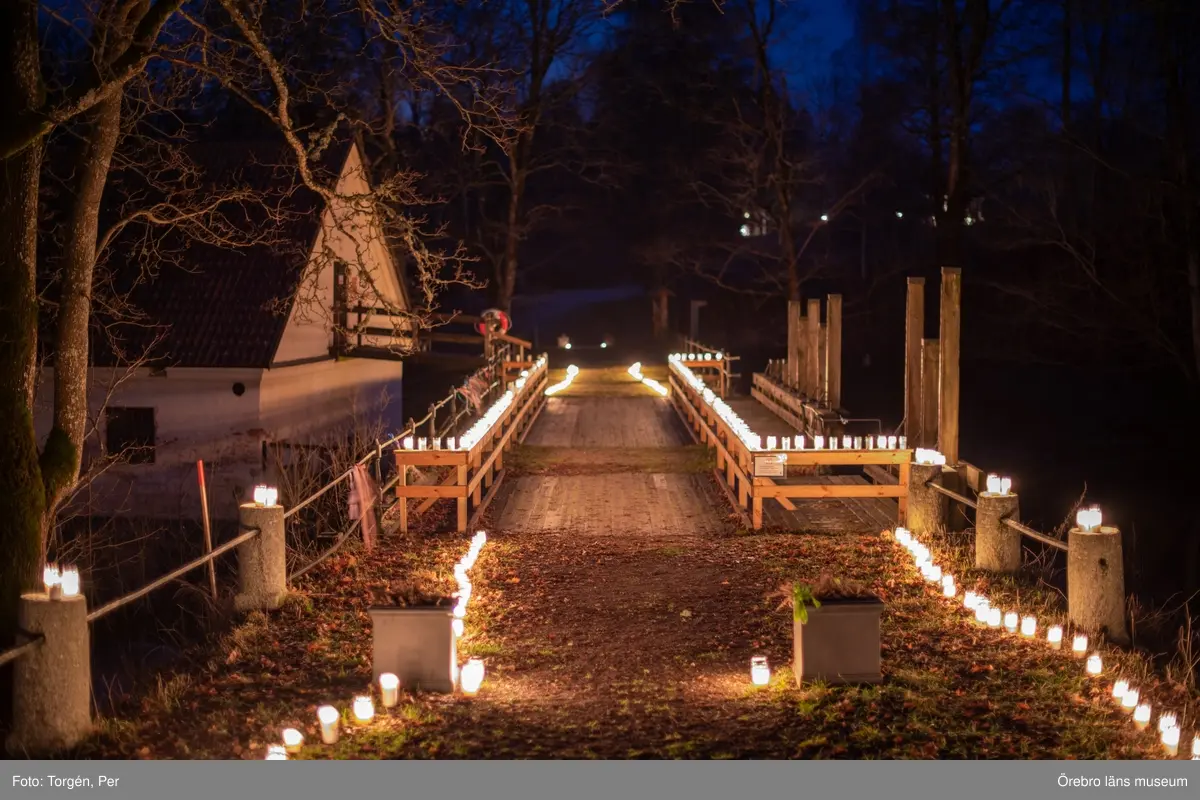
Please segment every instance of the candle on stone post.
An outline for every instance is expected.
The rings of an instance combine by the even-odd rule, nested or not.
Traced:
[[[1082,630],[1106,632],[1109,639],[1115,643],[1124,645],[1129,643],[1126,619],[1126,598],[1123,573],[1123,554],[1121,531],[1117,528],[1103,525],[1103,518],[1099,507],[1093,506],[1076,513],[1076,526],[1068,533],[1067,572],[1068,610],[1071,623]]]

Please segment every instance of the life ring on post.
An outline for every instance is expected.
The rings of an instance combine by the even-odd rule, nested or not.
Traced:
[[[511,320],[507,313],[498,309],[489,309],[480,314],[480,322],[475,326],[481,336],[506,334],[511,327]]]

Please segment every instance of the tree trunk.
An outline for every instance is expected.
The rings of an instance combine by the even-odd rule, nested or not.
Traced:
[[[0,162],[0,418],[4,421],[0,452],[0,616],[0,648],[11,644],[15,632],[17,603],[21,593],[39,586],[43,539],[42,521],[44,500],[32,411],[37,356],[37,302],[36,279],[37,216],[42,147],[40,142]],[[38,3],[28,1],[0,3],[0,55],[0,84],[0,124],[8,124],[24,111],[40,106],[41,88],[38,54],[37,21]]]
[[[68,223],[61,294],[59,301],[54,366],[54,424],[41,458],[43,478],[47,490],[46,511],[52,518],[57,503],[77,480],[88,419],[89,322],[91,315],[92,288],[99,228],[99,213],[113,154],[120,136],[122,96],[118,94],[95,107],[87,116],[84,142],[81,149],[74,203]]]
[[[520,242],[522,230],[520,206],[523,198],[526,175],[525,161],[527,150],[527,140],[523,133],[515,144],[510,175],[510,192],[508,200],[504,251],[496,294],[497,307],[506,312],[510,311],[516,283]]]

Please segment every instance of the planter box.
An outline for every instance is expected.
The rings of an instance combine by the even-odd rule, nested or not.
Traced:
[[[452,628],[453,606],[432,606],[428,607],[373,607],[368,609],[373,625],[373,677],[376,682],[382,673],[395,673],[400,680],[401,687],[411,690],[447,693],[453,692],[455,687],[456,657],[455,637]]]
[[[804,625],[794,619],[794,672],[798,684],[808,681],[822,681],[834,684],[857,683],[878,683],[882,681],[881,666],[880,621],[883,605],[878,599],[824,600],[820,608],[808,608],[808,621]]]

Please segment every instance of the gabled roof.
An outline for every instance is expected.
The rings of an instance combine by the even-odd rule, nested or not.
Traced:
[[[236,226],[271,231],[272,241],[247,247],[224,247],[187,238],[182,232],[169,235],[161,250],[178,253],[169,262],[150,266],[155,275],[144,277],[145,264],[122,253],[136,253],[137,241],[117,242],[110,264],[116,286],[134,286],[129,299],[144,318],[110,325],[127,357],[148,351],[152,365],[163,367],[268,368],[275,354],[322,222],[324,201],[299,181],[293,155],[279,142],[218,142],[189,147],[189,155],[203,170],[205,181],[217,187],[246,187],[262,194],[271,211],[252,205],[234,208]],[[344,167],[352,146],[348,143],[329,148],[316,166],[322,181],[334,180]],[[93,330],[92,358],[96,365],[114,365],[118,360],[98,323]]]

